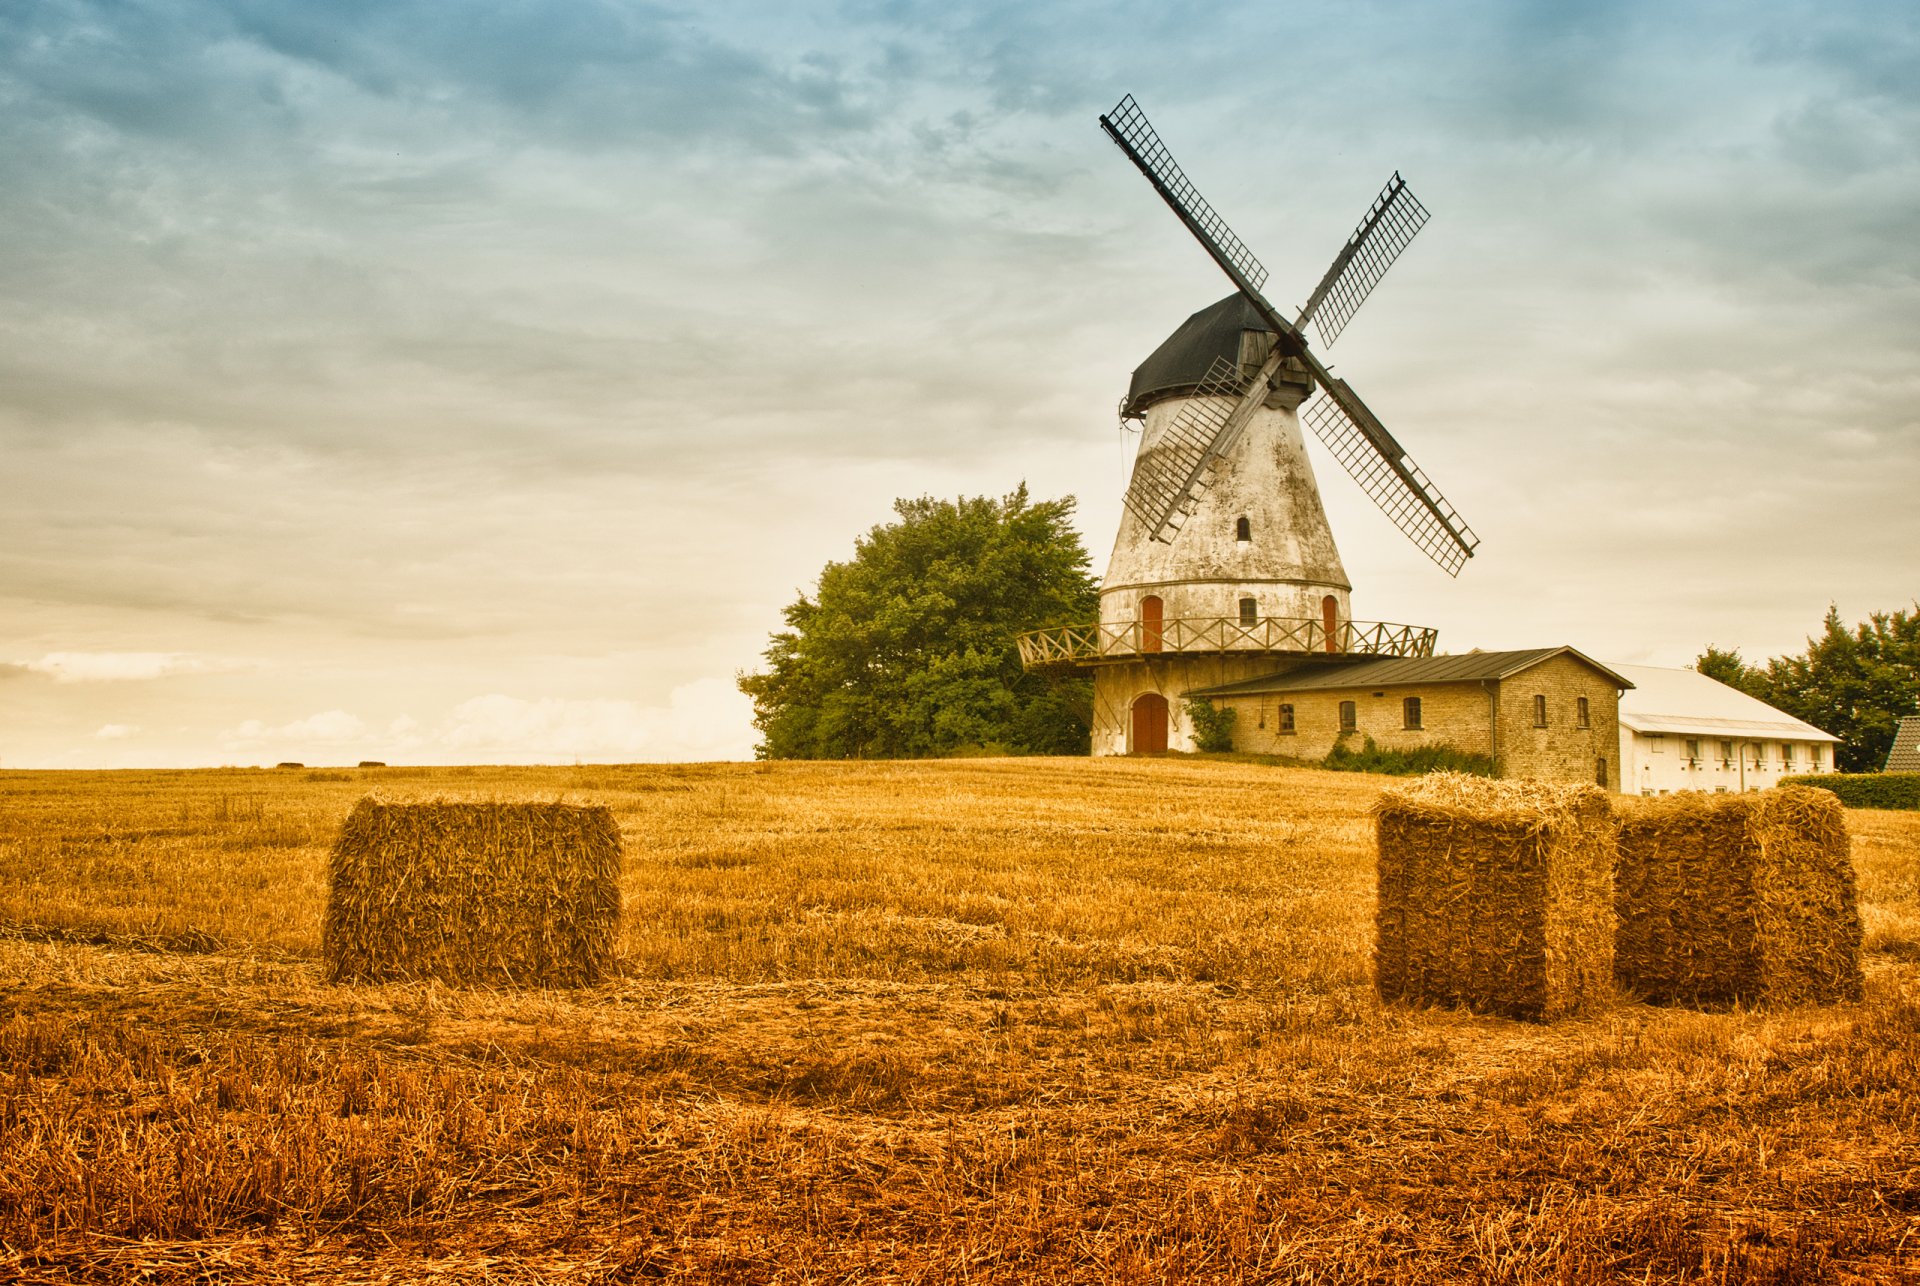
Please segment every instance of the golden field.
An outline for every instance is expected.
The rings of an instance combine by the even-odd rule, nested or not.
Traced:
[[[1850,813],[1868,937],[1867,999],[1858,1006],[1712,1014],[1634,1004],[1553,1026],[1379,1005],[1368,982],[1374,871],[1369,810],[1382,778],[1179,759],[409,770],[0,773],[0,1278],[34,1281],[623,1281],[676,1276],[715,1281],[1920,1281],[1920,814]],[[394,797],[554,799],[611,806],[627,848],[621,981],[578,993],[456,992],[433,984],[327,987],[318,980],[326,853],[341,819],[369,789]]]

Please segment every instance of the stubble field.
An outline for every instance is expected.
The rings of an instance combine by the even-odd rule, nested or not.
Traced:
[[[1370,807],[1381,779],[1205,761],[986,760],[907,764],[69,774],[0,772],[0,1280],[597,1281],[683,1276],[722,1281],[1487,1280],[1920,1281],[1920,815],[1850,813],[1868,931],[1868,996],[1860,1006],[1708,1014],[1634,1004],[1553,1027],[1378,1005],[1368,979],[1373,903]],[[393,796],[562,799],[613,807],[628,850],[622,981],[574,994],[322,985],[317,957],[328,845],[352,802],[371,789]]]

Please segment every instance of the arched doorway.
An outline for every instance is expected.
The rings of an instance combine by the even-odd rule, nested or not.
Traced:
[[[1333,595],[1324,596],[1321,606],[1325,651],[1332,653],[1340,651],[1338,603]]]
[[[1140,605],[1141,641],[1141,652],[1156,653],[1163,650],[1163,601],[1157,596],[1150,595],[1143,598]]]
[[[1132,752],[1139,754],[1155,754],[1164,752],[1168,749],[1169,707],[1165,697],[1157,693],[1146,693],[1136,699],[1132,708]]]

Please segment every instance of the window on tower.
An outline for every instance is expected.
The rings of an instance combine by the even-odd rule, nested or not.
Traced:
[[[1250,597],[1244,597],[1239,600],[1239,616],[1240,624],[1244,626],[1250,626],[1256,623],[1258,619],[1257,599]]]
[[[1250,542],[1251,536],[1250,521],[1248,517],[1242,516],[1237,519],[1236,526],[1236,540],[1240,542]]]

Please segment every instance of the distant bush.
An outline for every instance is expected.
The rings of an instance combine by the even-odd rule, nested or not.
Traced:
[[[1233,750],[1233,732],[1237,719],[1237,711],[1232,708],[1217,708],[1207,698],[1191,698],[1186,703],[1186,711],[1193,725],[1195,749],[1202,752],[1226,752]]]
[[[1342,737],[1319,765],[1333,771],[1365,772],[1409,776],[1438,771],[1451,771],[1490,777],[1496,775],[1492,758],[1444,744],[1431,744],[1404,750],[1381,750],[1371,736],[1367,736],[1360,750],[1354,751]]]
[[[1834,773],[1783,778],[1781,783],[1810,786],[1831,791],[1848,807],[1899,810],[1920,810],[1920,773]]]

